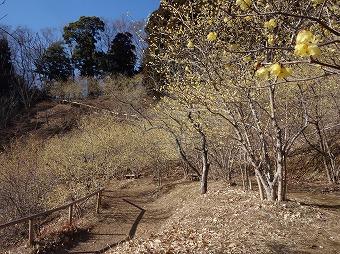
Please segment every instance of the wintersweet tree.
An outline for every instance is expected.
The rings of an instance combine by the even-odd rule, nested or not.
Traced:
[[[207,191],[208,175],[210,168],[210,161],[208,147],[208,137],[209,133],[207,124],[205,125],[206,121],[202,120],[206,117],[205,111],[193,104],[188,103],[184,103],[180,100],[168,97],[163,99],[152,111],[153,112],[149,117],[150,121],[148,122],[150,129],[160,129],[170,134],[175,144],[175,146],[180,157],[187,170],[186,174],[190,172],[200,178],[200,190],[201,194],[205,194]],[[200,161],[196,161],[198,157]]]
[[[339,151],[340,141],[338,137],[339,132],[340,114],[340,103],[339,105],[340,92],[338,80],[334,75],[327,78],[327,83],[325,79],[308,81],[307,89],[309,98],[309,127],[304,131],[303,135],[306,143],[303,151],[310,153],[310,157],[314,159],[305,162],[301,166],[306,168],[306,165],[309,161],[313,163],[318,170],[324,171],[326,178],[329,183],[338,183],[340,179]]]
[[[179,6],[175,6],[169,1],[162,1],[161,7],[171,14],[172,26],[160,26],[158,31],[153,32],[164,35],[159,40],[159,50],[154,50],[153,61],[159,63],[155,71],[161,74],[165,81],[162,92],[188,105],[193,104],[211,114],[211,119],[221,120],[233,130],[233,135],[244,151],[249,162],[253,167],[258,181],[261,198],[265,197],[270,200],[283,200],[285,196],[285,187],[287,171],[287,154],[309,125],[309,106],[306,80],[314,79],[322,80],[331,75],[339,76],[338,32],[339,11],[335,1],[326,1],[322,3],[310,1],[241,1],[236,1],[202,1],[198,3],[187,2]],[[225,138],[221,133],[220,140]]]

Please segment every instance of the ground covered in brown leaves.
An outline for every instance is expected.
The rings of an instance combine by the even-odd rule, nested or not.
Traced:
[[[221,182],[210,183],[208,194],[202,196],[198,194],[197,183],[178,187],[158,200],[165,207],[173,202],[179,202],[178,207],[174,213],[163,225],[160,229],[156,229],[154,234],[146,238],[141,235],[112,249],[108,252],[112,254],[125,253],[340,253],[340,200],[339,191],[323,193],[319,194],[300,190],[289,195],[291,201],[279,203],[259,202],[256,192],[245,192],[238,187],[231,187]]]
[[[36,244],[33,248],[25,248],[11,249],[11,253],[106,253],[110,254],[141,253],[167,254],[176,253],[282,253],[340,253],[340,186],[334,186],[322,188],[321,185],[301,185],[291,186],[288,197],[290,201],[280,203],[263,201],[259,201],[257,191],[244,192],[240,186],[230,186],[224,182],[209,182],[209,192],[204,195],[199,195],[199,183],[181,180],[174,181],[167,180],[160,189],[155,181],[150,178],[114,181],[103,197],[103,206],[100,214],[93,216],[93,212],[78,221],[76,229],[66,233],[49,234],[42,232],[45,238],[37,239]],[[56,224],[51,224],[52,228],[59,232]]]

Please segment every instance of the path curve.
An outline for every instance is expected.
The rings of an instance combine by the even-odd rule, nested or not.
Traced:
[[[88,253],[103,253],[128,240],[136,236],[146,238],[158,229],[170,215],[171,211],[164,210],[163,205],[155,202],[155,195],[157,192],[157,185],[150,179],[137,179],[135,180],[124,180],[120,182],[118,187],[114,185],[110,186],[103,194],[102,206],[100,214],[94,217],[90,223],[91,227],[83,232],[80,236],[78,234],[78,239],[74,239],[74,245],[64,251],[65,254]]]

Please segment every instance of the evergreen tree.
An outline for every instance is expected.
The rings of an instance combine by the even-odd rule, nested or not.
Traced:
[[[8,41],[4,39],[0,39],[0,95],[6,95],[10,94],[12,90],[14,90],[13,86],[14,82],[14,75],[13,66],[11,62],[11,54],[10,49],[8,43]]]
[[[105,26],[103,21],[96,17],[87,17],[83,16],[77,21],[69,24],[68,26],[64,27],[64,32],[63,37],[67,44],[74,47],[72,58],[76,68],[80,69],[80,74],[83,76],[93,77],[101,72],[100,62],[101,62],[102,53],[96,51],[96,43],[101,39],[99,35],[100,31],[104,31]]]
[[[111,47],[109,51],[107,56],[108,64],[107,68],[108,72],[115,74],[121,74],[131,76],[134,74],[134,69],[136,62],[135,45],[133,45],[132,40],[133,35],[128,32],[123,33],[118,33],[112,41]]]
[[[6,127],[10,119],[14,116],[18,106],[18,97],[15,91],[15,80],[16,82],[14,70],[11,60],[11,54],[9,46],[8,41],[4,39],[0,39],[0,128]]]
[[[47,81],[58,81],[56,80],[66,81],[72,74],[73,68],[72,70],[71,62],[63,46],[63,42],[54,43],[47,49],[42,58],[37,65],[36,72],[43,75]]]

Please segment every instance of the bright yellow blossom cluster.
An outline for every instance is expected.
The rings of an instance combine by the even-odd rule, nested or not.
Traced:
[[[267,79],[269,74],[269,72],[267,68],[263,67],[262,67],[258,69],[255,73],[256,76],[260,78]]]
[[[272,46],[276,45],[275,44],[275,41],[274,36],[275,35],[271,34],[269,35],[268,36],[268,44]]]
[[[246,10],[248,9],[251,4],[252,6],[252,0],[236,0],[236,5],[238,5],[241,9],[242,10]]]
[[[267,28],[275,28],[277,25],[277,21],[276,23],[275,19],[270,19],[270,20],[264,23],[264,27]]]
[[[215,41],[217,38],[217,33],[215,32],[210,32],[207,36],[207,40],[211,41]]]
[[[260,78],[267,79],[269,75],[276,76],[280,78],[285,78],[291,75],[292,73],[292,69],[287,67],[283,67],[278,63],[274,63],[276,64],[272,64],[269,68],[263,67],[259,68],[256,72],[255,75]]]
[[[191,41],[189,41],[187,45],[188,48],[194,48],[194,43]]]
[[[296,44],[294,54],[300,56],[307,56],[307,57],[311,56],[316,57],[320,56],[321,52],[321,51],[317,45],[317,40],[315,35],[311,32],[307,30],[303,30],[298,33],[296,40]]]
[[[252,19],[252,17],[250,16],[246,16],[245,19],[247,21],[251,21]]]

